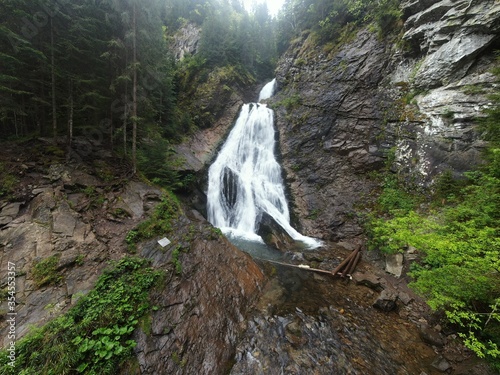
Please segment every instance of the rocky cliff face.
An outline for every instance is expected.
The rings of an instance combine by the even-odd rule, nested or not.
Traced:
[[[475,127],[475,121],[489,104],[488,95],[498,87],[494,77],[489,71],[494,61],[494,50],[499,46],[500,4],[493,0],[465,0],[449,1],[410,0],[402,2],[404,24],[401,36],[382,40],[373,32],[361,30],[351,40],[345,41],[332,51],[317,48],[307,34],[294,43],[280,60],[276,72],[279,92],[269,101],[276,112],[282,158],[297,226],[306,234],[332,240],[352,239],[363,234],[357,215],[377,194],[378,182],[369,175],[384,166],[389,152],[395,152],[396,161],[392,166],[393,171],[406,176],[418,186],[429,187],[440,172],[450,170],[457,176],[479,163],[481,150],[484,146]],[[201,171],[212,159],[219,145],[231,126],[243,101],[256,100],[235,91],[213,127],[203,129],[185,144],[178,147],[183,169]]]
[[[370,172],[378,170],[384,164],[387,151],[395,147],[397,172],[409,175],[419,185],[430,185],[437,173],[450,168],[457,175],[478,163],[482,145],[474,126],[474,121],[488,105],[488,95],[497,87],[493,77],[488,71],[494,58],[493,50],[498,43],[498,30],[500,17],[498,1],[407,1],[402,5],[405,16],[403,43],[392,40],[382,40],[368,31],[360,31],[353,40],[327,55],[320,47],[314,47],[307,36],[292,46],[277,67],[279,93],[273,100],[276,104],[281,150],[292,197],[300,224],[307,234],[336,240],[358,236],[362,231],[355,215],[368,203],[376,185],[368,176]]]
[[[190,230],[196,237],[181,257],[182,271],[176,276],[170,275],[168,285],[153,296],[153,303],[161,308],[152,314],[150,331],[141,330],[135,334],[138,345],[135,350],[138,358],[142,374],[221,374],[228,370],[234,356],[240,333],[245,327],[245,315],[257,295],[264,278],[260,268],[245,254],[227,242],[225,238],[211,227],[198,212],[188,212],[175,223],[173,245],[163,249],[154,241],[145,244],[141,250],[142,255],[153,260],[153,265],[162,269],[171,269],[172,250],[187,236]]]
[[[161,190],[135,179],[130,180],[127,172],[130,167],[103,151],[86,144],[89,154],[76,156],[69,163],[60,157],[47,155],[49,150],[62,150],[50,143],[32,141],[27,145],[4,144],[0,154],[0,162],[17,176],[19,187],[10,200],[0,200],[0,285],[7,291],[8,270],[12,264],[15,268],[16,316],[15,327],[16,341],[28,333],[31,327],[41,325],[71,308],[81,296],[91,290],[108,262],[130,255],[125,239],[128,232],[149,217],[164,194]],[[224,373],[236,350],[237,338],[244,327],[244,315],[258,293],[264,275],[249,256],[236,249],[197,212],[186,209],[172,222],[173,230],[168,234],[171,244],[165,247],[158,245],[156,237],[138,248],[140,255],[151,260],[153,266],[166,271],[165,285],[152,296],[156,310],[147,318],[151,329],[136,330],[135,334],[138,365],[142,374],[207,374]],[[6,348],[9,341],[10,324],[5,317],[11,306],[2,298],[0,323],[1,347]],[[173,263],[173,251],[183,248],[178,256],[177,265]]]

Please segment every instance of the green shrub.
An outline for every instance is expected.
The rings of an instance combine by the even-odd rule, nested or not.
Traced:
[[[149,300],[149,290],[161,279],[162,272],[149,268],[147,260],[138,258],[125,258],[112,264],[99,278],[94,289],[87,295],[80,298],[75,306],[66,313],[40,328],[35,328],[26,336],[17,342],[15,367],[11,367],[7,351],[0,352],[0,374],[41,375],[57,375],[82,373],[92,375],[118,374],[121,364],[131,356],[135,343],[130,336],[138,325],[139,319],[152,309]]]

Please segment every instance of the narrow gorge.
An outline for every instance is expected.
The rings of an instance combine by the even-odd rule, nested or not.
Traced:
[[[137,2],[99,4],[100,26],[112,35],[95,61],[105,62],[82,79],[76,79],[75,59],[59,58],[54,38],[82,33],[95,27],[84,16],[65,31],[56,25],[86,10],[62,1],[57,11],[69,13],[37,28],[37,35],[17,39],[17,53],[52,62],[36,72],[45,82],[32,78],[37,95],[25,99],[26,91],[8,86],[23,80],[0,73],[0,100],[0,136],[7,134],[0,148],[0,261],[1,267],[0,374],[92,374],[277,375],[281,374],[432,375],[494,375],[497,370],[465,346],[460,324],[445,324],[445,312],[437,313],[412,286],[414,271],[425,269],[422,249],[406,243],[391,254],[370,243],[370,220],[390,218],[378,209],[388,176],[429,200],[419,202],[416,211],[435,209],[429,201],[442,183],[461,185],[470,170],[482,165],[488,144],[478,124],[494,106],[499,91],[500,5],[499,0],[469,0],[335,1],[324,15],[319,2],[312,2],[302,15],[322,14],[317,26],[301,29],[300,19],[272,19],[294,36],[286,41],[268,30],[257,5],[251,18],[240,1],[174,2],[152,10]],[[155,72],[148,65],[156,56],[136,62],[136,56],[154,49],[152,39],[168,45],[168,57]],[[362,259],[350,274],[328,274],[356,249],[361,249]],[[252,28],[272,36],[279,55],[268,57],[265,48],[253,57],[250,47],[264,41]],[[370,9],[397,4],[390,14],[360,16],[365,5]],[[286,0],[283,11],[290,17],[302,2]],[[478,302],[478,309],[494,321],[498,311]],[[18,58],[0,56],[8,70]],[[497,239],[498,227],[493,227],[483,240]],[[233,25],[239,39],[230,39],[224,32]],[[15,13],[6,2],[0,9],[7,17]],[[158,15],[157,34],[139,25],[153,25]],[[108,104],[95,87],[100,85],[111,99]],[[47,49],[39,53],[29,49],[38,42]],[[8,25],[0,31],[6,41],[14,38],[6,30]],[[73,116],[82,122],[73,135]],[[67,50],[90,54],[69,44]],[[498,300],[497,289],[484,291]],[[230,54],[222,48],[222,39],[229,44]],[[52,15],[43,6],[37,14]],[[497,273],[480,275],[497,280]],[[236,49],[236,40],[249,49]],[[37,115],[26,120],[28,109]],[[321,35],[330,29],[330,40]]]

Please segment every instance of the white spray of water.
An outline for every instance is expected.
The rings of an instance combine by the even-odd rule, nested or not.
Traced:
[[[218,227],[225,233],[255,241],[263,241],[256,233],[260,219],[264,212],[270,215],[292,238],[303,242],[310,247],[316,247],[321,244],[316,240],[302,235],[290,225],[289,209],[287,204],[280,166],[276,160],[274,153],[275,144],[274,117],[273,111],[264,104],[250,103],[243,106],[235,125],[214,162],[209,169],[209,178],[207,198],[208,219],[214,226]],[[269,98],[273,94],[275,86],[275,79],[262,89],[258,101]]]
[[[276,86],[276,79],[273,79],[273,80],[265,85],[260,92],[258,102],[260,102],[263,100],[270,98],[274,93]]]

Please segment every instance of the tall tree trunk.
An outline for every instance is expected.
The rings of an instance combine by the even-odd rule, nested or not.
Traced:
[[[14,112],[14,121],[15,129],[16,137],[20,136],[19,135],[18,129],[17,114],[15,109]]]
[[[52,126],[54,141],[56,140],[57,134],[57,119],[56,96],[56,88],[55,83],[56,85],[55,72],[54,42],[53,23],[53,19],[51,16],[50,21],[50,30],[51,52],[51,74],[52,96]]]
[[[69,161],[71,157],[72,146],[73,130],[74,107],[73,96],[73,84],[72,80],[70,80],[69,85],[69,98],[68,123],[68,127],[67,154],[67,161]]]
[[[124,154],[126,157],[127,153],[127,123],[128,117],[127,119],[129,107],[128,106],[128,82],[126,82],[125,85],[124,109],[123,118],[123,146]]]
[[[137,156],[136,154],[137,140],[137,84],[138,86],[137,79],[137,10],[135,1],[134,0],[133,9],[133,69],[133,97],[132,120],[132,153],[133,173],[136,174],[137,170]]]

